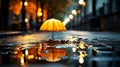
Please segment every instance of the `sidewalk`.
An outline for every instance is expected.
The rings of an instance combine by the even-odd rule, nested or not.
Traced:
[[[6,37],[19,35],[24,34],[24,32],[20,31],[0,31],[0,38],[5,38]]]

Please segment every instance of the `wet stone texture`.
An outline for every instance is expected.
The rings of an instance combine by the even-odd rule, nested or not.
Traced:
[[[0,67],[119,67],[120,65],[120,33],[104,32],[98,32],[80,31],[67,31],[65,32],[55,32],[54,36],[54,40],[51,40],[52,37],[51,32],[41,32],[27,33],[16,35],[15,34],[4,37],[1,34],[0,39]],[[9,33],[5,34],[8,35],[8,34]]]

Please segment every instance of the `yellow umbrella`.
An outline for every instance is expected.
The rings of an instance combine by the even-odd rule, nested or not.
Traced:
[[[66,27],[64,25],[60,20],[53,18],[51,19],[49,19],[44,22],[40,28],[41,31],[49,31],[53,32],[52,34],[52,38],[54,41],[54,32],[65,31],[66,31]]]

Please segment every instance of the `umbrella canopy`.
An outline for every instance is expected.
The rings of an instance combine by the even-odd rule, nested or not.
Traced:
[[[52,33],[52,38],[54,41],[54,32],[66,31],[66,27],[64,25],[60,20],[53,18],[51,19],[49,19],[44,22],[41,26],[40,29],[40,31],[51,31]]]
[[[40,28],[41,31],[59,31],[57,32],[62,31],[66,31],[66,29],[64,25],[60,20],[52,18],[53,19],[49,19],[44,22]]]

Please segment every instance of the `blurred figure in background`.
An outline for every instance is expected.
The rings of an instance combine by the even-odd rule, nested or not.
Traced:
[[[29,22],[30,27],[30,31],[35,31],[35,23],[33,19],[32,15],[30,15]]]

